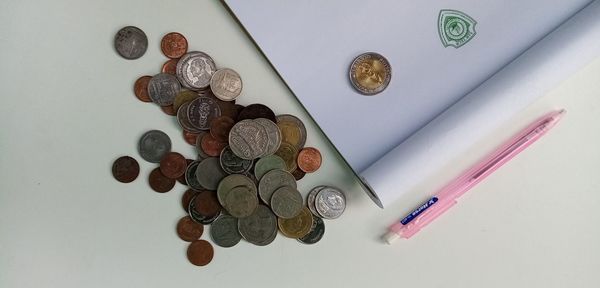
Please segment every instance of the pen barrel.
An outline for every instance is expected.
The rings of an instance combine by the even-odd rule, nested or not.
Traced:
[[[407,239],[411,237],[434,220],[436,218],[458,202],[454,200],[450,200],[436,203],[437,204],[432,205],[431,209],[426,210],[410,222],[405,225],[403,225],[399,222],[390,227],[390,230],[398,234],[403,238]]]

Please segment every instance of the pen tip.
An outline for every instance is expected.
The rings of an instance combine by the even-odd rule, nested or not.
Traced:
[[[389,245],[390,245],[399,238],[399,235],[391,231],[388,232],[382,236],[382,240]]]

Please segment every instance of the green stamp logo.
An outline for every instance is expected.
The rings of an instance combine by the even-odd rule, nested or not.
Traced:
[[[474,19],[462,12],[454,10],[441,10],[439,15],[438,24],[438,29],[442,44],[446,47],[450,46],[458,48],[462,46],[468,42],[476,35],[475,26],[477,23]]]

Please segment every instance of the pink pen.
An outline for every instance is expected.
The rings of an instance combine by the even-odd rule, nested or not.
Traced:
[[[389,231],[382,237],[384,241],[390,244],[398,238],[410,238],[424,227],[457,203],[457,199],[471,188],[540,138],[555,125],[565,112],[564,108],[563,110],[554,111],[547,114],[534,122],[497,149],[487,157],[478,163],[444,187],[435,195],[398,222],[389,227]]]

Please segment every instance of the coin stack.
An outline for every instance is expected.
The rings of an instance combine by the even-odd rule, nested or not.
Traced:
[[[182,197],[182,205],[187,215],[179,220],[176,231],[181,240],[191,242],[186,255],[192,264],[202,266],[211,262],[214,253],[212,245],[201,238],[205,225],[211,225],[210,234],[213,243],[221,247],[232,247],[244,239],[252,244],[263,246],[273,242],[279,231],[285,236],[307,244],[317,243],[323,236],[325,229],[323,219],[336,219],[345,211],[346,199],[343,192],[331,186],[317,186],[309,192],[306,206],[297,186],[297,181],[319,169],[322,159],[318,149],[305,146],[307,132],[301,120],[290,114],[277,115],[268,107],[262,104],[241,105],[234,102],[242,93],[242,80],[238,73],[228,68],[217,68],[213,59],[206,53],[197,51],[188,52],[187,41],[183,35],[173,32],[164,36],[161,42],[161,51],[170,59],[162,66],[162,72],[153,76],[142,76],[134,83],[134,92],[139,100],[158,104],[166,114],[176,116],[186,142],[195,146],[198,153],[196,160],[187,159],[179,153],[171,151],[171,140],[164,132],[156,130],[146,131],[139,140],[138,149],[141,157],[148,162],[160,164],[149,174],[149,184],[154,191],[162,193],[171,191],[177,181],[189,187]],[[126,183],[133,181],[139,173],[139,165],[133,157],[123,156],[113,163],[113,175],[118,181]],[[120,41],[119,48],[129,52],[123,43],[138,43],[134,41]]]

